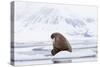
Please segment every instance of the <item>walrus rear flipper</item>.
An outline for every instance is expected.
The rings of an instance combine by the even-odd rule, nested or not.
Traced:
[[[71,44],[67,44],[67,51],[72,52],[72,47],[69,45]]]
[[[51,51],[52,55],[58,54],[56,53],[60,52],[60,50],[56,48],[55,48]]]

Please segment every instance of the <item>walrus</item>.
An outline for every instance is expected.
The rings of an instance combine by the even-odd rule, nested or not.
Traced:
[[[51,39],[53,39],[53,49],[51,50],[51,54],[54,55],[56,55],[58,52],[63,51],[67,51],[72,52],[72,48],[69,42],[61,33],[56,32],[51,35]]]

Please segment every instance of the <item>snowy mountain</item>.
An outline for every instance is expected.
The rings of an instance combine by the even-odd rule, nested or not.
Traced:
[[[94,14],[91,12],[88,17],[88,15],[82,15],[85,14],[86,13],[80,12],[81,10],[82,9],[76,8],[76,11],[74,7],[73,9],[71,8],[70,10],[70,7],[67,7],[67,9],[65,9],[61,7],[57,6],[53,7],[54,6],[44,6],[46,7],[42,6],[44,7],[38,7],[38,8],[35,12],[34,10],[30,8],[30,10],[29,12],[26,8],[19,10],[24,13],[20,14],[17,14],[18,12],[16,11],[16,16],[19,16],[19,18],[17,17],[14,19],[16,20],[15,23],[15,41],[33,41],[37,40],[41,41],[42,40],[46,40],[46,41],[50,40],[50,35],[54,32],[59,32],[68,37],[69,39],[75,36],[76,37],[80,38],[81,37],[96,37],[97,35],[97,20],[95,16],[93,16],[97,14],[95,12]],[[89,7],[83,9],[88,9],[87,12],[89,12]],[[93,14],[92,18],[91,15],[91,14]],[[19,9],[21,8],[17,8],[15,9]],[[83,13],[83,14],[79,14],[81,13]],[[25,12],[26,9],[26,14]],[[79,11],[80,13],[78,14]]]

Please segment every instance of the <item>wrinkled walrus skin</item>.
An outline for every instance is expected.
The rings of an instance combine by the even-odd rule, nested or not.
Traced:
[[[57,33],[53,33],[51,36],[51,39],[55,40],[53,42],[53,48],[51,52],[52,55],[56,55],[58,52],[63,51],[67,51],[72,52],[72,49],[70,44],[66,38],[61,34],[56,32]]]

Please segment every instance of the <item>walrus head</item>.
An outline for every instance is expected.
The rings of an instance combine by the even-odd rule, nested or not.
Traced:
[[[52,34],[51,37],[51,39],[56,38],[54,37],[58,34]]]
[[[51,35],[51,39],[53,39],[53,48],[51,52],[52,55],[54,55],[61,51],[67,50],[66,51],[72,52],[72,49],[67,39],[60,33],[56,33],[58,32],[54,33]]]
[[[53,33],[51,36],[51,39],[56,38],[58,36],[62,36],[60,33],[56,32],[57,33]]]

